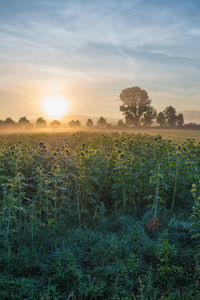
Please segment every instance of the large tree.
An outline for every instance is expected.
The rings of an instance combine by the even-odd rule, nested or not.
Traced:
[[[156,119],[157,123],[162,127],[164,127],[166,123],[166,119],[164,113],[163,112],[159,112]]]
[[[165,108],[164,113],[166,120],[166,125],[170,127],[176,126],[177,119],[176,110],[174,107],[170,106],[169,106]]]
[[[150,127],[155,119],[157,115],[157,113],[155,109],[153,109],[155,108],[151,106],[144,114],[142,120],[143,126],[146,127]]]
[[[184,123],[184,118],[182,113],[179,113],[177,116],[177,126],[182,127]]]
[[[151,109],[151,100],[149,97],[147,92],[138,87],[131,87],[133,88],[128,88],[121,91],[120,97],[122,104],[120,107],[120,112],[121,110],[124,116],[125,114],[125,118],[127,125],[135,126],[136,127],[140,126],[145,117],[144,118],[145,113]]]

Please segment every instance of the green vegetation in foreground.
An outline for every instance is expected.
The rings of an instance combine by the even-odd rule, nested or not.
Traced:
[[[189,139],[180,144],[157,137],[127,133],[79,133],[70,134],[4,135],[0,136],[0,191],[1,195],[0,212],[0,299],[42,299],[177,299],[200,299],[200,269],[199,265],[200,251],[200,193],[199,189],[200,167],[200,143],[193,139]]]

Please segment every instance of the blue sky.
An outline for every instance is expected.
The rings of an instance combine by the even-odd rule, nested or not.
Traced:
[[[70,113],[86,115],[120,117],[119,107],[120,103],[119,96],[122,89],[133,86],[139,86],[148,92],[154,106],[159,111],[172,104],[178,111],[191,110],[200,110],[200,1],[188,0],[182,1],[144,0],[104,1],[86,0],[78,1],[56,0],[0,0],[0,100],[1,106],[0,119],[9,115],[16,119],[22,115],[33,117],[41,116],[40,102],[43,97],[52,94],[58,94],[70,100]]]

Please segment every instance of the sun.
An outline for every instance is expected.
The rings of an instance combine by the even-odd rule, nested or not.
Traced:
[[[63,98],[59,96],[49,96],[45,98],[44,98],[42,102],[42,109],[45,114],[52,119],[59,119],[63,117],[65,115],[68,110],[68,102]]]

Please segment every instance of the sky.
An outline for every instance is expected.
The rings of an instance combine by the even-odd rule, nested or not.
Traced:
[[[177,111],[200,111],[200,0],[194,0],[98,0],[0,0],[0,118],[4,119],[9,116],[16,120],[20,117],[25,115],[29,118],[35,118],[43,115],[41,104],[43,98],[53,95],[63,97],[69,101],[69,114],[73,114],[121,118],[119,94],[122,90],[129,87],[139,86],[147,91],[154,107],[159,111],[170,105],[174,106]]]

